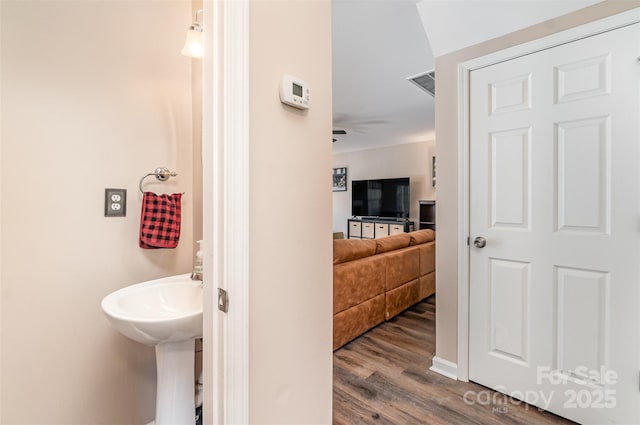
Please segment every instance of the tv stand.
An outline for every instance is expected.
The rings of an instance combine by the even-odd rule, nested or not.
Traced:
[[[399,223],[403,223],[409,221],[409,219],[407,218],[382,217],[375,216],[371,216],[355,217],[355,216],[351,218],[354,220],[362,220],[376,222]]]
[[[383,237],[405,232],[409,232],[414,230],[414,223],[406,218],[363,217],[348,219],[348,228],[347,239],[370,239]]]

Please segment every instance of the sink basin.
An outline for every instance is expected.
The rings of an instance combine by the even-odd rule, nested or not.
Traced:
[[[102,308],[112,325],[122,334],[140,343],[153,346],[161,343],[183,341],[202,337],[202,316],[203,312],[202,295],[202,282],[191,280],[189,273],[145,282],[129,286],[116,291],[105,297],[102,301]]]
[[[149,281],[122,288],[106,296],[102,301],[101,306],[111,324],[122,334],[142,344],[155,346],[157,374],[156,409],[155,425],[194,424],[194,371],[195,339],[202,337],[203,297],[202,282],[191,280],[189,273]]]

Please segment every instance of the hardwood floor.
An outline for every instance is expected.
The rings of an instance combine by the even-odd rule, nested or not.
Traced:
[[[333,371],[333,425],[375,424],[394,425],[441,425],[448,424],[463,425],[574,424],[572,422],[513,399],[476,384],[452,380],[429,370],[435,350],[435,296],[432,296],[385,323],[378,326],[335,352]]]

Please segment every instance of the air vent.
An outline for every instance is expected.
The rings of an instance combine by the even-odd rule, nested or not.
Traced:
[[[406,79],[431,95],[435,97],[435,70],[431,70],[408,78]]]

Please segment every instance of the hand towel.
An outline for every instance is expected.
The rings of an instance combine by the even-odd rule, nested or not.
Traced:
[[[181,200],[182,194],[180,193],[158,195],[151,192],[145,192],[143,195],[141,216],[139,246],[145,249],[176,248],[178,244],[180,235],[181,213]]]

